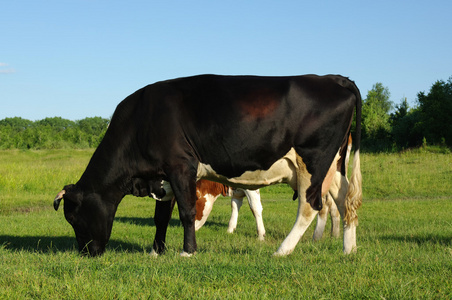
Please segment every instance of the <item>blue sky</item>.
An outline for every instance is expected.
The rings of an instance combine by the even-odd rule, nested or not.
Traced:
[[[58,116],[73,120],[96,116],[109,118],[120,101],[141,87],[154,82],[172,78],[206,73],[248,75],[343,74],[356,82],[364,98],[375,83],[380,82],[390,90],[392,100],[396,105],[406,96],[411,106],[415,105],[418,91],[428,91],[435,80],[447,80],[452,74],[452,1],[393,1],[234,1],[101,1],[94,0],[22,1],[3,1],[0,5],[0,119],[17,116],[32,120]]]

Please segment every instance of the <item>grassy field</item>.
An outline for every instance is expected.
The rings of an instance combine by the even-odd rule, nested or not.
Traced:
[[[192,258],[179,258],[183,239],[183,231],[176,211],[171,221],[167,239],[168,253],[155,259],[149,256],[155,231],[153,221],[154,199],[126,197],[119,206],[107,252],[100,258],[92,259],[78,256],[73,230],[64,218],[62,210],[55,212],[52,206],[53,199],[65,184],[76,182],[86,166],[93,150],[50,151],[0,151],[0,285],[0,299],[194,299],[312,299],[368,298],[376,299],[452,299],[452,154],[439,154],[416,150],[397,154],[363,154],[364,202],[359,212],[360,224],[357,231],[358,253],[346,256],[342,254],[342,241],[325,236],[320,242],[312,242],[313,225],[307,232],[290,256],[277,259],[271,256],[291,229],[296,215],[297,203],[291,200],[292,194],[286,186],[276,186],[262,189],[262,195],[267,236],[264,242],[258,242],[253,216],[246,205],[242,208],[237,231],[233,236],[226,233],[230,212],[230,199],[219,198],[206,225],[197,233],[198,253]]]

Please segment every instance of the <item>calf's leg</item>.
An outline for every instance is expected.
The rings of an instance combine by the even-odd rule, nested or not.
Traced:
[[[256,222],[258,238],[259,240],[263,241],[265,236],[265,228],[263,222],[262,214],[263,208],[261,202],[260,194],[259,190],[244,190],[245,193],[248,199],[249,205],[252,212],[255,218]]]
[[[231,198],[231,218],[230,218],[227,232],[232,234],[235,230],[237,226],[238,217],[239,211],[243,203],[243,199],[245,195],[244,190],[240,189],[235,189]]]

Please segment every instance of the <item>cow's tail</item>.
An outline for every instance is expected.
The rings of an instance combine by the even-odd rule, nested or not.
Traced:
[[[360,93],[358,87],[351,81],[349,82],[353,85],[349,89],[355,94],[356,100],[356,120],[355,143],[355,147],[352,170],[347,192],[345,200],[345,213],[344,220],[346,224],[353,224],[358,225],[357,209],[361,206],[362,202],[362,178],[360,166],[360,151],[361,129],[361,117],[362,101]]]

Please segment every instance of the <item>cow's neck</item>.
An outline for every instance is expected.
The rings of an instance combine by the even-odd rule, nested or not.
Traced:
[[[84,173],[77,184],[84,192],[93,192],[103,194],[116,194],[121,195],[121,199],[127,193],[126,189],[132,176],[131,171],[133,169],[131,165],[132,160],[124,158],[129,155],[126,150],[110,143],[105,139],[104,139],[94,153]]]
[[[146,177],[151,176],[153,170],[148,161],[144,158],[139,150],[137,138],[137,127],[136,122],[133,117],[135,110],[136,95],[134,94],[124,100],[118,107],[113,116],[109,127],[103,139],[93,155],[89,164],[85,172],[77,184],[83,187],[84,190],[89,190],[100,193],[109,193],[113,190],[117,190],[117,193],[122,194],[122,197],[130,193],[132,178],[137,177]],[[106,191],[96,191],[100,187]]]

